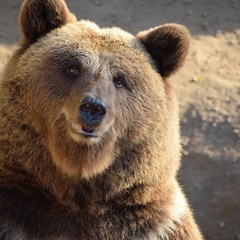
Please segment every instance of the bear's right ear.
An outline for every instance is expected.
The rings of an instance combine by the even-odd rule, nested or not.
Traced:
[[[137,37],[151,56],[153,60],[156,65],[158,71],[162,77],[168,77],[174,73],[182,66],[187,55],[190,43],[190,36],[188,30],[184,26],[176,24],[164,24],[146,31],[139,32],[136,37]]]
[[[20,25],[23,35],[23,42],[28,45],[33,43],[37,41],[38,39],[54,29],[62,26],[68,23],[72,23],[76,22],[76,18],[68,9],[64,1],[62,0],[25,0],[20,11],[19,19]]]

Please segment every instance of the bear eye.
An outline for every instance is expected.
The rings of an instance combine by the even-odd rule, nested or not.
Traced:
[[[79,70],[77,68],[71,67],[69,69],[68,67],[66,71],[69,76],[77,76],[79,74]]]
[[[121,87],[125,85],[126,85],[126,80],[124,75],[121,75],[114,77],[113,81],[115,86],[117,87]]]
[[[70,62],[66,65],[65,70],[65,72],[68,77],[75,78],[79,76],[81,72],[81,66],[79,62],[75,60]]]

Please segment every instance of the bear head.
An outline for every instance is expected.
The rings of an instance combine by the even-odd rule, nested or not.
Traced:
[[[152,150],[160,148],[163,153],[168,147],[172,153],[169,158],[179,154],[179,144],[177,106],[168,78],[182,66],[189,48],[189,34],[185,27],[175,24],[166,24],[141,32],[134,36],[118,28],[101,28],[91,21],[77,21],[75,17],[68,9],[63,0],[25,0],[22,6],[19,19],[22,32],[22,37],[19,48],[6,68],[3,86],[9,89],[11,84],[15,86],[14,99],[14,107],[23,121],[41,137],[41,141],[48,150],[56,167],[69,176],[88,178],[102,172],[110,166],[113,161],[125,151],[133,151],[134,146],[151,145]],[[150,149],[147,155],[151,156],[155,152]]]

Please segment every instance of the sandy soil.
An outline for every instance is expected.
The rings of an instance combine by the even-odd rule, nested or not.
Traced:
[[[116,25],[135,34],[139,31],[168,22],[175,22],[183,24],[188,27],[192,35],[192,42],[191,51],[185,68],[173,78],[180,105],[183,152],[183,160],[179,178],[192,206],[198,223],[204,235],[207,240],[240,240],[240,234],[240,0],[203,0],[199,1],[183,0],[127,0],[123,1],[113,0],[97,0],[87,1],[67,0],[69,8],[77,15],[79,19],[83,18],[95,21],[102,26],[109,26]],[[22,0],[0,0],[0,72],[9,57],[20,35],[17,23],[17,16]]]

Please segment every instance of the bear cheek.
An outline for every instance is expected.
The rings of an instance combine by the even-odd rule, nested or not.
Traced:
[[[156,127],[156,121],[161,129],[161,125],[160,123],[164,117],[161,113],[164,106],[164,98],[163,100],[164,92],[160,98],[160,95],[155,93],[165,91],[159,87],[155,87],[155,89],[149,89],[149,97],[146,93],[144,97],[140,95],[136,94],[135,99],[126,99],[127,103],[124,110],[121,115],[125,118],[122,122],[118,117],[120,128],[124,138],[128,138],[133,143],[139,142],[145,140],[147,136],[151,136],[159,130]],[[158,91],[154,90],[158,88]]]

